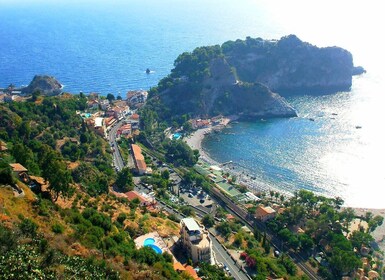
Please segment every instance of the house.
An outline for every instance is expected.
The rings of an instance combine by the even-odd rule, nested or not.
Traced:
[[[94,92],[93,92],[89,94],[88,99],[89,100],[98,100],[99,98],[99,94]]]
[[[211,241],[207,231],[196,222],[192,217],[181,219],[181,237],[180,241],[183,247],[187,252],[193,262],[193,263],[202,262],[207,262],[211,264],[213,262],[212,253],[212,241]]]
[[[127,94],[127,103],[132,107],[138,108],[146,102],[148,96],[148,92],[146,91],[141,90],[137,91],[128,91]]]
[[[14,164],[9,164],[11,167],[13,172],[17,173],[19,175],[24,172],[28,172],[28,171],[25,167],[18,163],[12,163]]]
[[[226,214],[226,221],[234,221],[235,219],[235,217],[231,214]]]
[[[95,110],[99,109],[99,104],[98,100],[92,100],[94,99],[87,101],[87,106],[89,109],[93,109]]]
[[[108,131],[111,127],[112,126],[116,123],[117,120],[112,116],[105,118],[105,124]]]
[[[123,119],[127,114],[128,116],[129,111],[129,107],[126,105],[124,106],[115,106],[107,110],[105,114],[108,116],[112,116],[119,120]]]
[[[141,194],[135,191],[130,191],[126,193],[125,194],[125,195],[129,201],[131,201],[135,199],[138,199],[140,202],[140,206],[151,206],[156,204],[156,199],[145,194]]]
[[[210,127],[211,123],[210,120],[206,119],[202,120],[203,119],[198,119],[196,120],[192,120],[191,123],[193,129],[207,128]]]
[[[106,129],[105,122],[104,118],[100,117],[95,117],[97,118],[90,118],[86,120],[87,127],[96,133],[103,137],[106,137]]]
[[[268,221],[269,220],[274,218],[276,214],[276,212],[274,209],[269,206],[266,207],[262,206],[258,206],[255,213],[255,217],[260,220],[264,222]]]
[[[120,127],[117,132],[118,137],[122,136],[126,138],[131,137],[132,133],[131,123],[127,123],[129,124],[126,124]]]
[[[138,145],[134,144],[132,144],[131,147],[133,157],[135,166],[135,171],[140,175],[142,175],[146,173],[147,166],[146,165],[144,157],[142,154],[141,149]]]
[[[0,142],[0,152],[7,151],[8,150],[7,145],[5,142],[1,141]]]
[[[102,110],[105,111],[109,109],[110,105],[109,100],[105,99],[101,100],[100,100],[99,104]]]

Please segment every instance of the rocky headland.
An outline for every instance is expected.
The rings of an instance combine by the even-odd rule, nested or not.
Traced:
[[[244,40],[229,41],[220,46],[200,47],[191,52],[182,53],[175,61],[171,74],[160,81],[157,87],[150,90],[150,98],[148,105],[157,112],[160,118],[167,119],[177,116],[187,115],[191,117],[208,117],[220,114],[225,115],[236,114],[244,118],[292,117],[297,115],[294,109],[283,96],[294,94],[315,94],[349,90],[352,84],[352,76],[366,72],[362,67],[354,67],[352,54],[344,49],[337,47],[320,48],[300,40],[294,35],[289,35],[277,40],[264,40],[260,38],[255,39],[248,37]]]

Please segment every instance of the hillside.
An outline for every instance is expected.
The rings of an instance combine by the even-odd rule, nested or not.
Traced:
[[[18,184],[25,194],[21,197],[15,198],[12,188],[0,184],[0,268],[2,279],[135,279],[168,279],[161,274],[170,275],[172,279],[187,279],[179,276],[172,268],[172,264],[164,259],[162,255],[157,255],[150,249],[136,250],[133,239],[151,229],[156,225],[159,230],[160,234],[178,234],[178,225],[164,217],[151,216],[142,212],[137,206],[129,205],[126,200],[104,195],[94,198],[79,190],[69,202],[69,207],[61,207],[64,201],[55,204],[50,201],[37,196],[26,186],[19,182]]]
[[[112,160],[108,143],[85,125],[77,110],[85,110],[86,96],[65,94],[60,96],[51,97],[39,96],[36,101],[15,102],[0,105],[0,138],[1,142],[0,159],[0,279],[176,279],[189,279],[187,275],[180,274],[173,269],[172,257],[168,253],[157,254],[150,247],[136,248],[134,239],[155,229],[160,236],[179,236],[179,223],[170,220],[163,212],[154,212],[139,206],[140,201],[117,197],[109,188],[118,180],[123,178],[128,190],[132,189],[132,176],[128,169],[116,174],[112,168]],[[19,163],[28,170],[28,174],[16,170],[12,171],[10,164]]]

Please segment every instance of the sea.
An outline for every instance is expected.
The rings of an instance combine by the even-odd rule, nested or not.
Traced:
[[[124,97],[128,90],[149,89],[157,84],[159,80],[169,74],[178,55],[199,46],[220,44],[229,40],[244,39],[248,36],[269,39],[277,39],[290,34],[295,34],[302,40],[321,47],[332,46],[343,47],[352,53],[355,65],[362,65],[368,72],[354,78],[351,90],[323,96],[313,96],[309,93],[287,98],[299,113],[297,118],[270,119],[236,123],[217,134],[205,138],[203,148],[218,162],[232,161],[249,172],[261,186],[292,192],[301,189],[311,190],[327,196],[343,198],[346,206],[369,208],[385,208],[385,170],[384,166],[385,150],[385,131],[382,113],[385,102],[384,42],[381,27],[385,25],[381,1],[366,1],[244,0],[233,1],[227,0],[113,0],[109,1],[95,0],[0,0],[0,88],[13,84],[17,86],[27,85],[37,73],[55,76],[64,86],[65,91],[73,93],[84,93],[97,92],[104,95],[110,93]],[[151,70],[150,74],[145,73],[147,68]]]

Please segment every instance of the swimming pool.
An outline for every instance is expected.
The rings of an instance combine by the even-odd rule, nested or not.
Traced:
[[[146,240],[145,238],[143,245],[146,246],[151,247],[156,253],[161,254],[162,254],[162,249],[158,247],[158,246],[153,243],[155,243],[155,239],[153,238],[147,238]]]
[[[178,140],[183,136],[179,133],[176,133],[174,135],[173,133],[173,138],[174,140]]]

